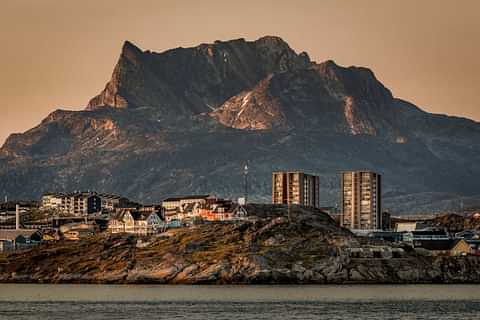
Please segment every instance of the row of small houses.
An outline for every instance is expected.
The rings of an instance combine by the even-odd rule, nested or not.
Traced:
[[[206,195],[201,196],[196,196],[169,198],[163,201],[161,209],[155,210],[151,208],[147,209],[121,209],[112,215],[109,221],[108,230],[111,233],[133,233],[143,235],[157,233],[168,228],[173,228],[192,224],[196,221],[214,222],[217,221],[231,221],[243,219],[247,216],[245,209],[229,200],[220,199]]]
[[[115,213],[122,209],[128,209],[131,211],[139,210],[145,208],[136,203],[132,202],[127,198],[115,195],[92,192],[76,192],[71,194],[53,193],[44,194],[41,201],[41,209],[46,210],[54,210],[72,216],[83,216],[103,212]],[[233,218],[236,207],[232,201],[221,199],[208,195],[194,195],[182,197],[174,197],[163,200],[161,206],[157,207],[159,215],[168,223],[172,221],[179,221],[196,217],[201,217],[206,220],[228,220]],[[150,208],[156,206],[147,206]]]
[[[46,194],[42,200],[42,208],[47,209],[63,209],[73,205],[72,210],[80,210],[84,214],[74,211],[66,211],[72,215],[65,217],[56,216],[51,218],[51,226],[42,230],[18,229],[3,230],[0,234],[0,252],[16,250],[33,246],[43,241],[66,239],[67,240],[78,240],[95,235],[100,232],[117,233],[125,233],[141,235],[147,235],[159,233],[169,228],[179,227],[192,224],[197,220],[206,221],[230,221],[246,217],[246,210],[231,201],[220,199],[207,195],[169,198],[164,200],[161,205],[141,206],[130,203],[127,199],[114,196],[89,193],[65,194]],[[106,204],[102,202],[102,206],[108,206],[108,212],[93,212],[86,215],[84,209],[90,207],[91,197],[101,197],[108,198],[110,202]],[[83,205],[79,199],[84,199]]]

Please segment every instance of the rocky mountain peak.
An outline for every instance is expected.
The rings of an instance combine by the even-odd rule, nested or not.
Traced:
[[[134,61],[140,58],[143,53],[143,51],[138,47],[131,42],[129,41],[125,41],[122,47],[120,59],[128,59]]]
[[[225,41],[217,41],[212,44],[204,44],[191,48],[179,48],[166,51],[162,53],[144,52],[128,41],[124,43],[120,57],[110,80],[103,91],[89,102],[87,109],[92,110],[106,107],[119,108],[129,108],[148,107],[160,111],[165,117],[183,115],[188,116],[210,111],[218,107],[231,97],[247,89],[251,89],[261,80],[271,74],[310,67],[310,60],[306,54],[298,54],[281,39],[277,37],[265,37],[255,41],[240,39]]]
[[[301,69],[309,67],[311,62],[308,54],[304,52],[297,54],[282,38],[274,36],[265,36],[255,41],[255,45],[260,53],[263,61],[268,65],[272,63],[272,69],[278,68],[282,71]]]
[[[138,69],[142,67],[144,52],[139,48],[129,41],[125,41],[122,47],[121,54],[112,74],[111,80],[106,84],[105,88],[100,95],[98,95],[89,101],[86,108],[88,110],[93,110],[106,107],[119,108],[127,108],[130,104],[128,100],[128,92],[124,93],[123,89],[131,76],[134,76]]]

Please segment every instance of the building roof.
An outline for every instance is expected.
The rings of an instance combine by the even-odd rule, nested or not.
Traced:
[[[287,170],[283,171],[272,171],[272,175],[275,174],[290,174],[295,173],[304,174],[305,176],[309,176],[318,177],[318,175],[304,172],[305,171],[297,170]]]
[[[93,230],[97,227],[96,223],[90,223],[92,222],[88,223],[72,223],[64,225],[63,224],[60,228],[60,231],[63,233],[70,231],[89,230]]]
[[[345,170],[339,172],[341,173],[370,173],[380,175],[382,175],[377,172],[369,169],[359,169],[355,170]]]
[[[413,235],[417,235],[434,236],[448,236],[448,235],[445,231],[439,230],[414,230],[416,231],[411,231]]]
[[[168,201],[178,201],[182,200],[197,199],[205,199],[210,197],[210,195],[191,195],[187,196],[171,197],[170,198],[164,199],[163,202]]]
[[[101,194],[96,194],[100,197],[104,199],[117,200],[129,200],[125,197],[121,196],[112,194],[100,193]]]
[[[98,194],[94,192],[78,192],[76,193],[71,193],[66,195],[66,197],[94,197],[92,196],[98,197]]]
[[[45,197],[48,196],[63,197],[65,196],[65,194],[57,192],[47,192],[49,193],[45,193],[41,196]]]
[[[88,192],[82,192],[64,193],[46,193],[41,197],[51,196],[58,197],[56,198],[73,197],[84,197],[89,196],[87,197],[93,196],[97,196],[99,195],[95,192],[90,192],[86,191]]]
[[[120,221],[123,220],[124,216],[128,211],[132,217],[135,221],[143,220],[147,220],[150,215],[153,214],[157,214],[154,212],[143,211],[131,210],[119,210],[121,211],[117,212],[111,216],[111,219],[118,220]]]
[[[110,219],[115,220],[123,220],[124,215],[128,212],[130,212],[130,210],[128,209],[124,209],[116,211],[112,213],[111,212]]]
[[[18,230],[16,229],[12,229],[10,230],[0,230],[0,240],[11,240],[11,241],[15,240],[18,236],[22,236],[28,238],[32,236],[34,234],[38,232],[38,230],[34,229],[22,229]]]
[[[144,212],[137,211],[133,211],[135,212],[131,212],[131,214],[134,220],[137,221],[147,220],[150,215],[155,213],[153,212],[148,212],[142,211]]]
[[[415,241],[414,246],[419,247],[432,251],[448,251],[454,248],[459,242],[464,241],[463,239],[450,239],[446,240],[423,240]]]

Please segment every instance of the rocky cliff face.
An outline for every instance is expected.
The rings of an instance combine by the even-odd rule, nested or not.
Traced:
[[[379,135],[387,138],[402,139],[402,127],[399,121],[400,111],[395,105],[396,101],[388,89],[381,85],[370,70],[362,68],[344,68],[337,65],[332,60],[321,64],[312,63],[308,68],[289,70],[271,75],[259,82],[257,86],[230,99],[219,108],[209,114],[226,126],[239,129],[262,130],[276,128],[305,128],[319,130],[326,132],[356,135]]]
[[[125,43],[111,79],[101,93],[90,101],[85,111],[76,112],[56,110],[36,127],[24,133],[10,136],[0,151],[0,193],[13,198],[38,198],[43,192],[87,189],[124,194],[137,201],[156,202],[167,196],[191,193],[214,193],[220,196],[236,198],[243,193],[241,171],[245,160],[251,163],[251,199],[269,201],[271,170],[299,169],[321,175],[322,205],[328,206],[338,204],[338,171],[353,169],[372,169],[384,174],[385,207],[398,212],[410,213],[458,208],[461,196],[466,206],[478,204],[480,183],[480,124],[470,120],[426,113],[410,103],[396,98],[376,78],[372,71],[365,68],[337,66],[333,61],[319,63],[311,62],[306,53],[297,54],[279,37],[265,37],[255,41],[236,40],[221,41],[192,48],[179,48],[160,53],[143,51],[131,43]]]
[[[480,257],[442,257],[420,256],[413,252],[406,252],[400,257],[353,258],[348,253],[349,248],[385,247],[384,243],[366,244],[346,230],[338,228],[329,216],[319,211],[293,207],[289,218],[285,207],[257,206],[252,205],[247,208],[250,213],[259,215],[255,221],[232,224],[220,224],[200,225],[192,229],[179,229],[154,237],[140,239],[130,236],[114,236],[100,237],[78,242],[60,242],[35,248],[30,251],[0,256],[0,282],[81,283],[153,283],[186,284],[249,284],[398,283],[480,283]]]

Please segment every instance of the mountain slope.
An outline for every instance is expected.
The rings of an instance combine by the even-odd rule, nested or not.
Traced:
[[[384,174],[385,206],[397,212],[419,212],[457,208],[461,196],[466,206],[480,202],[480,124],[470,120],[427,113],[407,102],[396,98],[376,78],[372,71],[365,68],[337,66],[332,60],[317,64],[310,61],[306,53],[297,54],[279,37],[265,37],[256,41],[234,40],[156,53],[141,50],[129,42],[125,43],[111,79],[101,93],[90,101],[85,111],[76,112],[56,110],[36,127],[22,134],[11,135],[0,150],[0,193],[13,198],[36,198],[46,191],[68,191],[87,189],[124,194],[137,201],[156,202],[167,196],[189,193],[211,193],[234,198],[242,194],[242,168],[245,161],[250,161],[250,199],[269,201],[271,170],[300,169],[321,175],[321,201],[324,206],[338,204],[338,171],[352,169],[372,169]]]
[[[337,66],[332,60],[321,64],[311,64],[308,68],[278,73],[263,80],[251,90],[243,92],[229,100],[210,115],[226,126],[242,129],[259,129],[272,128],[277,126],[294,128],[305,127],[320,129],[324,131],[356,135],[360,134],[390,136],[400,135],[398,131],[401,127],[398,114],[399,110],[395,106],[395,100],[389,90],[381,85],[370,70],[362,68],[344,68]],[[254,125],[262,116],[263,111],[263,125],[258,126]]]

